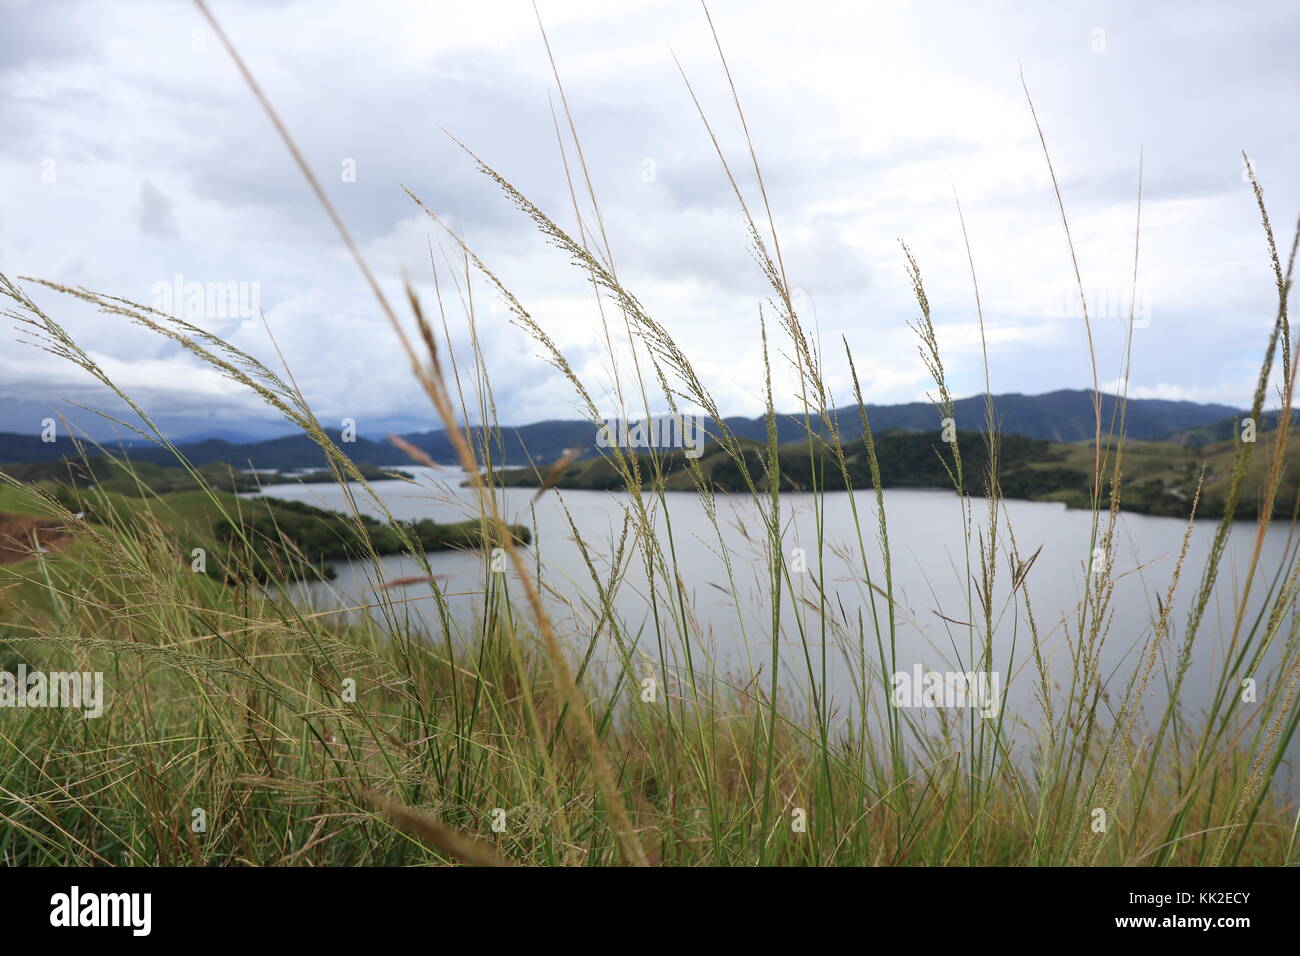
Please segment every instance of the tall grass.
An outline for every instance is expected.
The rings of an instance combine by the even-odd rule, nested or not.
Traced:
[[[945,617],[958,671],[995,671],[1033,685],[1039,713],[952,717],[891,706],[889,676],[912,663],[900,656],[905,607],[895,589],[892,534],[872,430],[849,339],[841,341],[858,414],[839,420],[821,345],[796,309],[756,150],[716,31],[712,32],[747,148],[737,165],[700,112],[769,292],[758,313],[769,440],[758,455],[736,436],[683,346],[621,280],[559,73],[555,128],[571,197],[568,229],[467,148],[468,159],[571,261],[594,292],[611,380],[583,381],[553,339],[486,262],[415,197],[451,250],[442,269],[432,257],[433,309],[406,283],[411,335],[235,49],[212,23],[357,262],[468,474],[486,548],[474,613],[457,613],[417,542],[404,539],[431,586],[433,633],[407,612],[400,588],[377,589],[357,615],[309,608],[246,573],[229,585],[189,572],[183,543],[153,509],[113,507],[101,496],[92,523],[40,488],[11,484],[6,503],[66,525],[75,543],[7,569],[6,664],[108,672],[112,706],[96,721],[56,709],[0,713],[0,859],[9,864],[323,865],[432,863],[817,865],[1289,864],[1296,858],[1296,801],[1277,785],[1298,721],[1300,560],[1289,538],[1285,568],[1259,566],[1289,438],[1289,415],[1260,449],[1241,443],[1227,508],[1204,568],[1185,567],[1197,501],[1155,620],[1119,622],[1142,637],[1128,673],[1106,671],[1101,654],[1116,627],[1112,598],[1125,439],[1122,413],[1105,423],[1096,386],[1091,549],[1079,559],[1081,598],[1057,631],[1042,632],[1032,602],[1036,553],[1022,553],[998,484],[998,429],[985,353],[985,467],[969,469],[956,442],[935,444],[951,475],[963,543],[962,620]],[[720,501],[705,472],[688,459],[742,645],[768,649],[749,674],[721,669],[704,638],[682,555],[700,544],[676,526],[661,457],[607,450],[624,483],[622,527],[606,542],[583,537],[560,489],[543,490],[566,517],[590,581],[580,589],[548,568],[545,540],[531,554],[510,535],[496,469],[504,456],[472,285],[485,280],[561,375],[595,428],[605,416],[702,409],[741,476],[762,533],[754,566],[733,555]],[[362,534],[367,510],[397,522],[286,377],[192,324],[130,300],[45,283],[167,337],[259,396],[320,443]],[[1250,455],[1271,456],[1255,547],[1245,573],[1234,577],[1234,615],[1209,708],[1187,714],[1184,682],[1207,620]],[[815,482],[792,501],[779,481],[773,353],[791,363]],[[1292,407],[1295,371],[1287,309],[1296,244],[1283,268],[1258,184],[1254,184],[1279,300],[1254,397],[1258,421],[1280,349],[1283,407]],[[123,393],[22,285],[5,278],[0,287],[31,339]],[[934,379],[936,420],[952,417],[952,399],[920,262],[905,244],[900,258],[916,296],[919,355]],[[790,514],[794,507],[811,508],[816,533],[804,573],[790,561]],[[850,555],[860,601],[849,607],[824,572],[837,552]],[[745,611],[741,579],[752,573],[767,584],[763,631]],[[844,546],[826,525],[831,496],[846,497],[853,521]],[[847,462],[861,439],[875,485],[868,495],[854,489]],[[197,481],[203,479],[136,405],[140,432],[169,447]],[[566,633],[556,608],[579,606],[594,626]],[[1185,626],[1172,619],[1177,593],[1199,575]],[[643,576],[644,626],[619,612]],[[835,700],[828,691],[837,668],[853,674],[852,700]],[[1070,668],[1062,681],[1051,673],[1052,644],[1064,641]],[[972,243],[965,237],[980,335],[984,322]],[[470,329],[470,360],[452,350],[452,322]],[[1097,370],[1081,277],[1074,262],[1095,385]],[[252,573],[259,559],[248,541],[233,558]],[[1238,693],[1244,677],[1260,678],[1257,702]],[[509,559],[511,574],[492,572],[492,548]],[[1165,693],[1152,721],[1150,691],[1163,680]],[[377,581],[385,570],[373,548],[367,558]]]

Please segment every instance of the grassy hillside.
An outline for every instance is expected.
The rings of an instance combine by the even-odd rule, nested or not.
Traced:
[[[144,525],[174,541],[179,560],[191,565],[193,549],[203,548],[202,571],[225,581],[248,575],[262,581],[333,575],[330,562],[401,553],[416,547],[426,552],[481,547],[482,523],[471,521],[444,525],[427,519],[382,523],[368,515],[348,516],[295,501],[284,501],[271,497],[242,497],[207,483],[204,469],[193,475],[181,469],[90,460],[43,470],[68,474],[66,482],[50,477],[24,484],[0,485],[0,516],[19,515],[40,519],[41,528],[59,528],[58,549],[74,542],[82,531],[96,530],[131,535]],[[24,543],[9,537],[7,552],[11,560],[21,555]],[[230,481],[230,470],[212,466],[217,483]],[[516,539],[526,543],[531,536],[527,527],[515,526]]]

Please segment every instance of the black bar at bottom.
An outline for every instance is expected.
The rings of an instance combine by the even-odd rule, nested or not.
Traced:
[[[576,933],[586,949],[622,948],[632,935],[667,943],[688,927],[694,944],[715,933],[722,942],[779,932],[849,932],[867,942],[875,933],[897,928],[917,940],[1033,939],[1028,932],[1056,932],[1054,939],[1202,937],[1229,943],[1261,931],[1270,935],[1294,930],[1297,908],[1296,873],[1281,869],[855,869],[817,870],[741,869],[493,871],[458,868],[356,869],[32,869],[0,869],[5,941],[47,935],[85,943],[95,937],[127,944],[193,941],[218,945],[276,942],[336,947],[352,940],[372,945],[395,934],[416,934],[433,940],[478,935],[494,948],[513,940],[532,947]]]

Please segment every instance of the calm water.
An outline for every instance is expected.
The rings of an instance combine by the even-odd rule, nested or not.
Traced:
[[[840,712],[856,705],[859,614],[864,624],[869,661],[877,658],[873,614],[848,492],[815,499],[808,495],[784,495],[781,513],[785,554],[804,547],[810,573],[791,575],[798,599],[783,602],[781,656],[786,694],[805,695],[810,687],[825,687]],[[765,537],[757,506],[745,495],[718,498],[719,536],[694,493],[670,493],[665,514],[655,502],[660,531],[671,521],[678,572],[688,591],[694,652],[705,648],[715,670],[743,684],[757,674],[770,681],[771,590],[766,578]],[[942,491],[895,490],[884,495],[893,557],[898,669],[969,670],[968,580],[979,568],[978,544],[971,548],[969,573],[958,497]],[[532,505],[533,489],[507,489],[502,493],[507,517],[534,529],[529,561],[539,566],[557,622],[570,635],[591,635],[599,617],[591,609],[593,585],[568,520],[584,540],[603,579],[609,576],[628,500],[624,493],[551,491]],[[1039,552],[1025,582],[1055,684],[1068,686],[1075,626],[1091,544],[1091,515],[1056,504],[1012,501],[1003,508],[1022,557]],[[1111,630],[1102,655],[1111,701],[1118,702],[1164,599],[1187,525],[1182,520],[1125,514],[1119,519]],[[1189,717],[1202,709],[1231,637],[1235,583],[1244,575],[1257,528],[1240,522],[1232,533],[1216,590],[1198,635],[1184,698]],[[1011,712],[1036,719],[1030,632],[1022,599],[1011,603],[1003,524],[995,599],[995,660]],[[453,521],[472,515],[472,492],[459,487],[460,474],[403,466],[421,485],[392,480],[373,485],[396,517]],[[640,553],[632,553],[616,604],[628,633],[649,660],[667,659],[671,670],[684,664],[680,646],[659,643]],[[479,553],[430,554],[430,562],[462,621],[472,619],[487,563]],[[375,570],[369,563],[339,564],[336,582],[300,586],[317,606],[353,606],[374,601]],[[1215,529],[1215,522],[1197,522],[1171,617],[1171,653],[1179,644]],[[874,493],[854,493],[873,582],[884,588],[883,563],[877,541]],[[429,584],[393,591],[402,612],[440,635]],[[342,511],[347,507],[342,489],[328,485],[272,486],[271,494]],[[1266,540],[1253,610],[1287,554],[1286,530],[1274,529]],[[409,557],[384,558],[382,574],[385,580],[421,573]],[[817,576],[821,576],[829,616],[848,627],[823,633]],[[1157,667],[1148,696],[1153,707],[1163,703],[1164,677]],[[1256,677],[1262,697],[1279,655],[1272,652]],[[985,501],[973,500],[974,529],[987,524]],[[657,605],[660,618],[674,613],[660,583]],[[369,514],[382,515],[356,486],[357,503]],[[607,636],[602,638],[595,657],[614,658]],[[817,548],[819,517],[827,547],[820,565]],[[885,623],[886,603],[877,594],[874,613]]]

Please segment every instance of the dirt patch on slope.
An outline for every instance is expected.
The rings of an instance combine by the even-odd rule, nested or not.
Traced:
[[[70,537],[65,527],[50,520],[36,517],[0,512],[0,565],[19,561],[32,557],[38,547],[46,551],[57,551]]]

